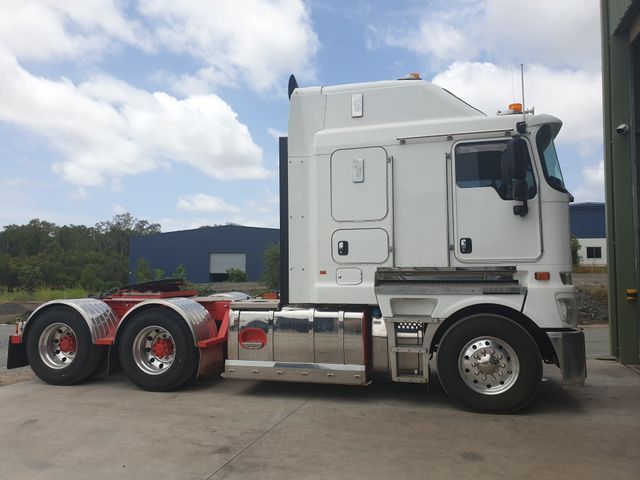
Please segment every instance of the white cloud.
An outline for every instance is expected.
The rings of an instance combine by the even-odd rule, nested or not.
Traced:
[[[230,224],[259,227],[272,228],[278,228],[279,222],[279,218],[276,214],[271,216],[263,215],[257,217],[241,214],[230,217],[221,217],[188,219],[169,217],[161,218],[154,221],[160,224],[163,232],[169,232],[173,231],[194,229],[206,226],[210,226]]]
[[[585,156],[602,151],[601,73],[597,72],[567,70],[553,70],[541,65],[531,65],[526,68],[525,77],[525,99],[527,109],[534,105],[536,113],[547,113],[559,117],[564,123],[556,143],[574,146]],[[505,109],[513,99],[512,72],[510,68],[487,63],[471,62],[455,62],[432,79],[433,83],[443,87],[489,115],[495,115],[496,111]],[[516,96],[515,101],[520,101],[519,72],[513,71]]]
[[[593,201],[600,202],[604,201],[604,161],[601,161],[596,164],[587,166],[582,169],[583,185],[577,188],[573,193],[577,201],[585,202],[586,201]]]
[[[174,88],[180,93],[203,93],[220,84],[231,84],[243,79],[249,87],[258,91],[264,91],[282,85],[289,73],[296,73],[305,80],[315,76],[312,59],[320,44],[312,26],[309,13],[303,0],[245,0],[241,2],[222,0],[141,0],[139,10],[152,21],[156,42],[177,53],[190,55],[206,65],[194,73],[188,73],[173,79]]]
[[[599,2],[579,0],[566,0],[559,2],[552,0],[542,0],[534,2],[526,0],[456,0],[443,2],[435,2],[423,10],[422,15],[415,16],[414,25],[400,28],[386,25],[370,25],[366,32],[365,41],[370,49],[383,45],[401,47],[426,56],[426,64],[438,66],[445,62],[483,59],[503,64],[535,63],[545,65],[552,68],[599,69],[600,59]]]
[[[151,47],[150,37],[138,22],[126,19],[121,9],[121,2],[112,0],[3,0],[0,18],[0,44],[11,51],[18,59],[52,60],[63,58],[77,57],[99,53],[114,47],[119,43],[129,44],[148,51]]]
[[[279,130],[272,128],[268,127],[270,128],[267,128],[267,131],[270,136],[276,140],[277,140],[281,137],[287,137],[287,133],[288,132]]]
[[[511,61],[517,63],[540,63],[556,68],[562,68],[569,66],[575,69],[600,69],[600,44],[599,1],[565,0],[560,2],[553,0],[540,0],[533,2],[526,0],[491,0],[485,2],[484,13],[475,23],[474,41],[480,43],[485,50],[502,58],[502,62]]]
[[[577,147],[585,155],[592,154],[602,149],[602,139],[601,78],[599,72],[593,72],[566,70],[551,70],[541,65],[529,65],[525,73],[525,99],[527,108],[535,106],[536,113],[547,113],[559,117],[564,124],[556,142]],[[512,100],[520,101],[520,89],[519,72],[514,72],[516,98],[512,96],[512,69],[488,63],[465,62],[453,64],[433,78],[433,83],[445,88],[489,115],[494,115],[499,110],[504,110]]]
[[[213,213],[216,212],[223,212],[234,213],[239,211],[238,207],[232,205],[217,197],[210,195],[199,193],[180,198],[176,207],[182,210]]]
[[[416,32],[399,32],[387,31],[383,42],[390,46],[403,47],[415,53],[429,56],[431,61],[439,61],[453,58],[462,59],[469,58],[474,51],[473,45],[469,41],[461,30],[450,24],[437,20],[422,19]],[[367,40],[367,44],[372,45],[371,40]]]
[[[239,121],[235,112],[217,95],[197,95],[181,100],[162,92],[150,93],[110,77],[97,77],[77,85],[66,79],[55,81],[32,75],[19,65],[15,57],[0,48],[0,120],[16,124],[42,135],[65,157],[54,165],[54,170],[70,183],[85,187],[104,184],[106,179],[113,179],[153,170],[169,162],[177,162],[189,165],[212,177],[226,180],[244,178],[262,178],[268,175],[263,165],[262,150],[255,144],[247,127]],[[117,191],[119,182],[111,183]]]
[[[289,73],[295,73],[306,81],[316,77],[312,59],[320,46],[304,0],[245,0],[238,2],[223,0],[144,0],[134,3],[118,0],[3,0],[0,18],[0,43],[21,62],[25,60],[52,61],[60,60],[93,61],[102,54],[116,51],[123,46],[130,46],[146,52],[168,50],[193,57],[200,66],[191,72],[159,75],[179,94],[184,96],[209,93],[215,86],[236,84],[240,80],[256,91],[264,91],[283,86]]]

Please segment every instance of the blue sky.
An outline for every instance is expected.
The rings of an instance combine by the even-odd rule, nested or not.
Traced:
[[[601,79],[598,1],[594,0],[537,1],[509,0],[396,1],[208,0],[3,0],[0,9],[0,227],[37,218],[63,224],[92,224],[123,212],[160,223],[165,231],[231,222],[259,226],[278,226],[277,136],[286,131],[288,104],[285,87],[290,73],[295,73],[301,85],[325,85],[396,78],[415,71],[491,115],[520,96],[519,64],[526,64],[526,104],[565,121],[557,142],[567,184],[578,201],[603,201]]]

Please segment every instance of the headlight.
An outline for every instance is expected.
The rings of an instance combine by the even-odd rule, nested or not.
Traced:
[[[563,324],[573,327],[576,327],[578,318],[577,303],[575,295],[571,293],[558,293],[555,297],[561,320]]]

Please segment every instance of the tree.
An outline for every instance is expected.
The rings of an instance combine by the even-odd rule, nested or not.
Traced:
[[[125,213],[91,227],[82,225],[71,225],[59,226],[50,222],[34,219],[23,225],[9,225],[0,229],[0,286],[4,288],[36,288],[43,285],[54,288],[66,288],[80,285],[93,292],[110,289],[127,283],[129,271],[128,260],[129,238],[134,235],[154,234],[160,232],[160,225],[144,220],[135,219],[131,214]],[[153,273],[149,265],[147,276],[143,270],[142,276],[150,280]]]
[[[186,280],[187,276],[186,268],[185,267],[183,263],[181,262],[176,268],[172,274],[172,278]]]
[[[260,280],[270,289],[277,289],[280,285],[280,249],[279,244],[272,243],[267,246],[262,255],[263,257],[263,271]]]
[[[580,264],[581,258],[579,254],[578,253],[581,246],[578,240],[575,236],[571,235],[571,246],[572,264],[575,266]]]
[[[42,272],[38,266],[24,265],[18,269],[18,282],[20,286],[29,292],[33,292],[38,288],[42,286],[44,279]]]
[[[138,257],[136,265],[135,276],[136,282],[141,283],[150,281],[152,277],[151,268],[149,262],[143,257]]]
[[[166,278],[164,270],[160,268],[155,268],[153,273],[154,279],[155,280],[162,280]]]
[[[245,272],[239,269],[238,269],[230,268],[232,269],[227,269],[226,272],[228,274],[228,278],[230,282],[246,282],[247,280],[247,276]]]

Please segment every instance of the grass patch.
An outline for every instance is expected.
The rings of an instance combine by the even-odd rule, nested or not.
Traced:
[[[15,302],[38,301],[43,302],[56,299],[83,298],[87,298],[87,291],[79,287],[75,288],[59,289],[41,288],[31,292],[24,290],[20,290],[8,291],[0,290],[0,302]]]
[[[578,273],[607,273],[607,266],[585,265],[577,265],[573,267],[573,272]]]

